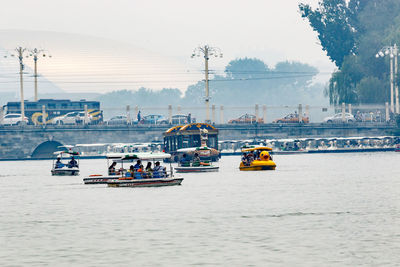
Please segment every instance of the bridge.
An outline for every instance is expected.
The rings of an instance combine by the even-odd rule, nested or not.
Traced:
[[[150,126],[140,125],[126,125],[122,126],[106,125],[72,125],[52,126],[54,125],[40,126],[26,125],[24,126],[0,126],[0,159],[10,159],[41,158],[46,157],[60,145],[67,145],[105,143],[127,143],[150,142],[156,140],[163,140],[162,133],[170,127],[154,125]],[[380,136],[393,135],[397,128],[395,124],[379,123],[327,124],[316,123],[304,124],[281,124],[272,123],[268,124],[258,124],[236,125],[227,124],[215,125],[219,130],[219,140],[238,140],[258,138],[264,139],[299,138],[344,137]]]

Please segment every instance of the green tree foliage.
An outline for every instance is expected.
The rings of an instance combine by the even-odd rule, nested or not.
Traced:
[[[231,61],[226,67],[223,75],[214,75],[210,80],[210,95],[212,104],[230,106],[251,106],[255,104],[265,104],[270,106],[291,105],[295,105],[302,103],[311,105],[316,104],[320,104],[325,101],[323,93],[323,85],[313,83],[313,78],[318,74],[318,70],[314,67],[303,63],[286,61],[277,63],[275,68],[269,68],[262,60],[251,58],[242,58]],[[102,96],[96,100],[100,100],[104,109],[108,110],[107,117],[120,114],[122,110],[129,104],[133,109],[135,106],[144,107],[165,107],[170,104],[175,107],[179,105],[183,107],[198,107],[204,105],[205,93],[205,84],[203,80],[188,87],[184,95],[177,89],[164,89],[157,91],[145,88],[141,88],[135,91],[124,90],[116,91],[102,95]]]
[[[338,104],[342,102],[357,104],[383,103],[388,101],[389,73],[389,67],[388,58],[375,58],[375,54],[384,46],[391,45],[400,41],[400,0],[324,0],[319,2],[319,7],[314,10],[308,5],[301,3],[299,7],[302,17],[307,18],[311,26],[318,34],[323,50],[327,51],[328,56],[340,68],[332,76],[326,92],[332,104]]]
[[[315,95],[322,93],[317,98],[321,100],[323,90],[320,88],[323,86],[311,86],[313,78],[318,73],[317,69],[309,65],[297,62],[279,62],[273,69],[268,67],[264,62],[258,59],[250,58],[241,58],[229,62],[225,69],[225,75],[216,75],[210,82],[210,95],[213,103],[228,105],[244,106],[244,99],[247,105],[252,105],[257,103],[271,105],[284,105],[304,103],[312,103],[316,101]],[[184,103],[200,104],[204,103],[204,82],[200,82],[194,85],[189,86],[184,98]]]
[[[354,0],[352,4],[353,10],[351,10],[345,0],[327,0],[321,2],[316,10],[313,10],[308,4],[300,4],[299,6],[302,17],[308,19],[311,26],[317,33],[323,50],[327,52],[328,57],[339,67],[342,65],[345,56],[349,55],[355,52],[355,38],[356,32],[352,24],[355,20],[353,18],[354,9],[359,8],[359,6],[354,4]]]

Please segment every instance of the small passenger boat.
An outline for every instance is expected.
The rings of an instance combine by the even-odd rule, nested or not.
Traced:
[[[155,166],[156,161],[160,161],[171,157],[170,154],[159,152],[144,152],[140,153],[113,153],[107,155],[107,167],[111,159],[113,163],[112,165],[120,163],[122,167],[118,168],[114,167],[109,170],[107,175],[94,174],[84,178],[83,180],[85,184],[107,184],[111,187],[146,187],[176,185],[181,184],[183,178],[174,178],[172,166],[169,174],[163,167],[163,171],[155,171],[151,173],[142,171],[140,173],[136,172],[132,175],[127,167],[127,164],[133,164],[133,162],[138,160],[146,162],[153,162]]]
[[[108,180],[113,179],[115,179],[123,176],[124,171],[127,172],[124,168],[124,161],[120,159],[122,158],[127,154],[125,153],[110,153],[106,155],[107,163],[107,171],[108,169],[107,175],[97,174],[92,174],[87,177],[86,176],[83,180],[84,184],[107,184]],[[118,162],[120,164],[120,168],[117,167]],[[113,167],[111,167],[112,164]],[[110,164],[111,161],[111,165]]]
[[[177,150],[180,159],[178,167],[175,168],[176,172],[180,173],[199,172],[217,172],[220,167],[212,165],[211,160],[201,160],[201,157],[210,159],[211,149],[205,146],[206,147],[186,148]],[[182,160],[183,156],[186,160]],[[192,158],[192,160],[189,159]]]
[[[184,179],[181,177],[175,177],[171,163],[169,171],[165,167],[161,167],[160,162],[164,159],[170,158],[172,155],[165,153],[142,153],[140,154],[128,154],[121,158],[122,161],[130,161],[132,162],[136,160],[138,163],[143,161],[148,163],[153,162],[155,166],[151,171],[147,171],[143,169],[143,165],[141,165],[140,169],[136,169],[131,172],[127,172],[117,179],[109,179],[107,183],[109,187],[154,187],[167,186],[180,185]]]
[[[71,150],[66,150],[68,151],[58,151],[53,153],[56,155],[56,158],[53,160],[51,174],[54,176],[78,176],[80,172],[79,169],[79,153]],[[68,163],[63,163],[63,159],[69,160],[68,161]],[[75,156],[76,158],[78,160],[75,160]]]
[[[242,153],[249,153],[246,155],[252,154],[253,156],[254,154],[253,159],[246,158],[241,160],[240,167],[239,166],[240,171],[250,171],[271,170],[275,170],[276,166],[276,164],[272,159],[270,153],[272,150],[271,148],[262,146],[247,146],[242,148]]]

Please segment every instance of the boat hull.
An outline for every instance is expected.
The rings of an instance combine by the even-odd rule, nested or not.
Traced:
[[[158,178],[156,179],[141,179],[123,180],[119,180],[115,179],[108,181],[108,187],[155,187],[168,186],[181,185],[183,178]]]
[[[242,167],[239,167],[240,171],[256,171],[271,170],[275,170],[276,168],[276,166],[246,166]]]
[[[98,175],[100,176],[86,177],[83,180],[84,184],[108,184],[106,183],[110,180],[114,180],[119,178],[120,177],[112,176],[102,176]]]
[[[215,172],[219,171],[219,167],[217,166],[201,166],[197,167],[176,167],[175,170],[178,173],[187,173],[204,172]]]
[[[52,175],[55,176],[78,176],[80,172],[79,169],[52,169],[51,172]]]
[[[241,171],[257,171],[270,170],[274,170],[276,169],[276,165],[274,161],[270,160],[266,161],[254,160],[256,161],[251,162],[251,164],[247,166],[248,165],[244,165],[242,161],[239,168],[240,170]]]

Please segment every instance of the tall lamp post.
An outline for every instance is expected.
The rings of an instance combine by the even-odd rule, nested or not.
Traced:
[[[45,50],[41,49],[34,48],[34,49],[29,51],[31,52],[30,56],[33,56],[34,64],[34,101],[38,101],[38,90],[37,79],[38,75],[37,70],[37,64],[38,58],[39,56],[46,57]],[[49,57],[51,57],[50,55]]]
[[[200,57],[200,56],[204,56],[205,62],[205,94],[206,114],[206,122],[210,122],[209,105],[209,99],[210,101],[209,92],[209,73],[208,64],[209,56],[221,57],[221,59],[223,55],[220,49],[216,47],[211,47],[208,45],[204,45],[206,46],[200,46],[195,49],[194,49],[193,53],[191,57],[194,58],[195,56]]]
[[[390,62],[390,89],[391,87],[390,94],[390,109],[393,114],[394,112],[398,114],[400,113],[399,99],[398,76],[398,58],[399,50],[396,44],[392,45],[394,46],[386,46],[381,49],[376,55],[376,58],[382,57],[389,56]]]

